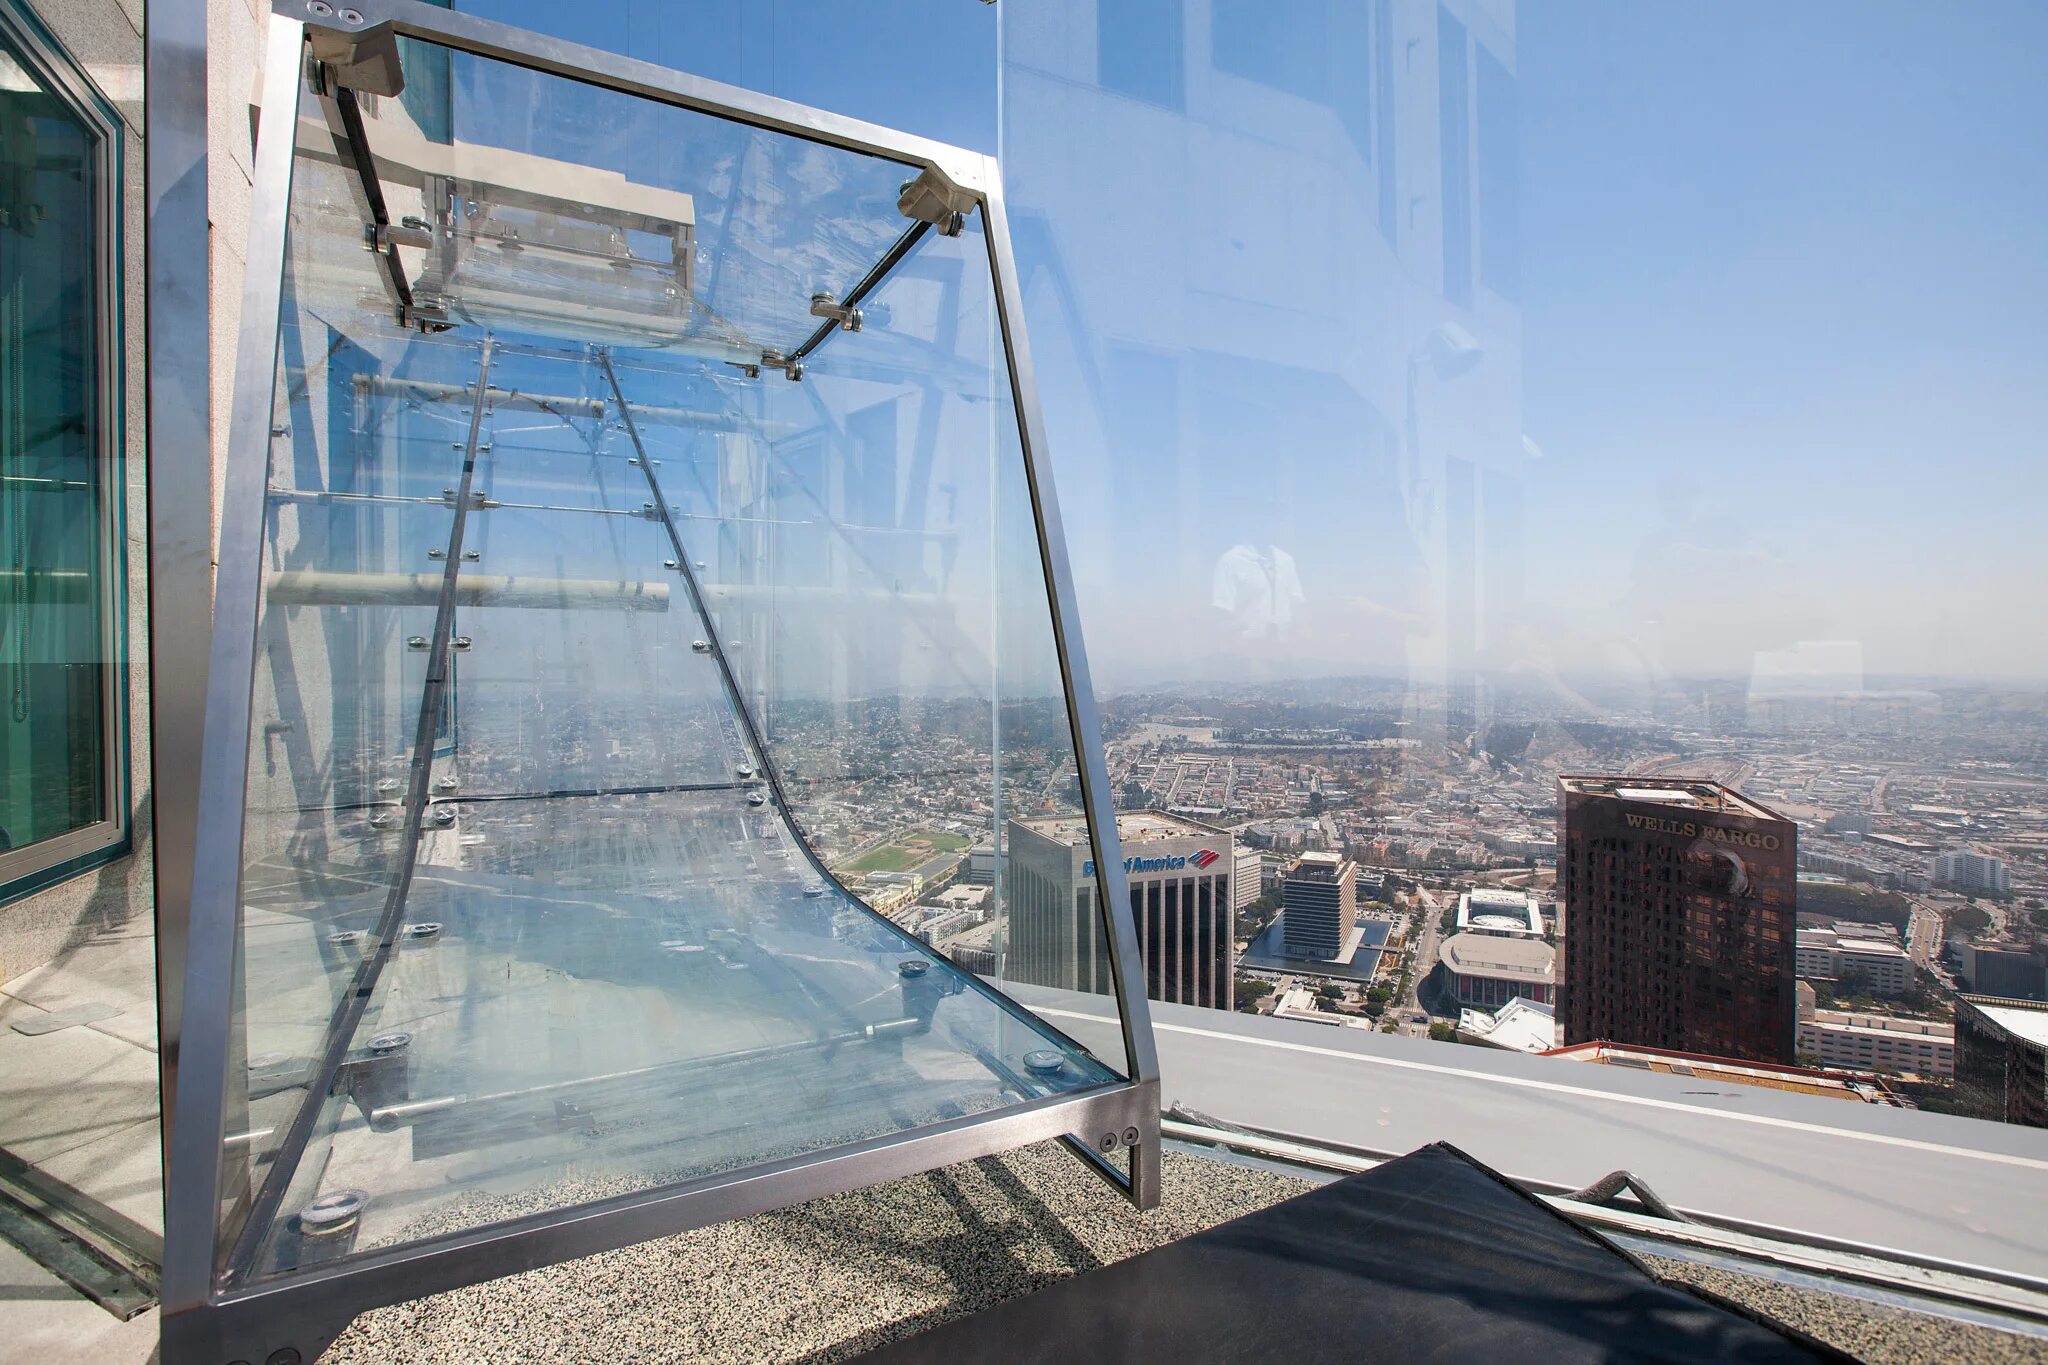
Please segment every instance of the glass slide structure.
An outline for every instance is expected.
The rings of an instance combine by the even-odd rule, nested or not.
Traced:
[[[172,1134],[164,1307],[170,1361],[309,1361],[361,1309],[1024,1144],[1058,1137],[1145,1207],[1157,1200],[1157,1076],[1096,725],[1037,423],[992,161],[421,4],[284,0],[271,18],[217,594],[199,841]],[[1012,914],[1004,870],[1009,822],[1072,819],[1107,894]],[[1011,933],[1059,944],[1072,969],[1011,980]]]

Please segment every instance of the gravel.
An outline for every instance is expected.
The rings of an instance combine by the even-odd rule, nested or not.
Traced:
[[[811,1202],[792,1209],[694,1231],[366,1313],[321,1358],[336,1365],[454,1362],[786,1361],[829,1362],[1174,1240],[1307,1189],[1293,1176],[1170,1150],[1164,1155],[1161,1208],[1141,1215],[1056,1145],[1045,1145]],[[2048,1362],[2048,1343],[1677,1261],[1657,1260],[1657,1271],[1740,1300],[1880,1365],[1926,1362]]]

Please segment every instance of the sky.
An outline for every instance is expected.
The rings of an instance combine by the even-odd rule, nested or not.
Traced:
[[[1385,56],[1364,0],[1272,0],[1245,26],[1239,0],[1124,0],[1105,23],[1090,0],[942,0],[586,3],[473,0],[465,8],[1004,157],[1032,347],[1098,680],[1110,688],[1178,677],[1243,679],[1358,670],[1433,679],[1448,669],[1766,678],[1813,665],[1853,688],[1904,675],[2047,681],[2048,299],[2048,8],[2033,3],[1549,4],[1390,2]],[[1446,79],[1461,89],[1469,181],[1461,196],[1445,180]],[[1476,269],[1467,302],[1440,278],[1459,216]],[[1287,603],[1246,622],[1247,571]],[[1458,337],[1474,342],[1479,360],[1452,374]]]

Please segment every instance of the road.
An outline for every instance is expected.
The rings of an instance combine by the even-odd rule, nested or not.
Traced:
[[[1403,1035],[1427,1037],[1429,1030],[1428,1019],[1419,1002],[1419,991],[1436,963],[1440,935],[1439,924],[1443,904],[1436,894],[1425,888],[1418,888],[1418,894],[1423,906],[1418,914],[1408,986],[1394,1006],[1400,1031]]]

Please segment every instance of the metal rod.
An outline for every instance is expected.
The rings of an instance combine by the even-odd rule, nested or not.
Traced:
[[[636,581],[579,580],[471,574],[461,576],[454,591],[457,606],[556,610],[604,608],[643,612],[666,612],[669,607],[669,585]],[[437,604],[445,586],[445,575],[294,570],[273,574],[266,598],[271,604],[297,606],[418,606]]]
[[[704,1057],[682,1059],[611,1073],[477,1095],[454,1095],[396,1103],[370,1111],[371,1126],[382,1129],[457,1109],[494,1105],[504,1105],[616,1083],[690,1074],[699,1071],[887,1038],[916,1029],[923,1022],[913,1016],[882,1021],[851,1031],[743,1049]]]
[[[335,135],[356,174],[372,219],[373,231],[390,226],[390,219],[356,94],[349,87],[337,86],[330,97],[341,126]],[[379,246],[379,232],[370,238],[372,249],[379,259],[398,306],[398,315],[402,322],[408,321],[414,299],[395,243]]]
[[[397,941],[419,851],[428,799],[435,738],[446,686],[462,547],[483,419],[487,408],[494,340],[484,336],[463,461],[448,538],[445,567],[416,726],[402,850],[376,931],[377,945],[361,960],[328,1025],[325,1051],[314,1080],[275,1155],[228,1263],[229,1276],[245,1274],[253,1267],[265,1235],[298,1168],[318,1116],[336,1080],[372,994]]]
[[[637,409],[643,421],[717,431],[740,431],[758,435],[790,435],[800,430],[797,423],[753,418],[742,419],[736,415],[691,408],[644,404]],[[359,373],[353,381],[360,392],[424,402],[455,402],[467,397],[461,386],[429,381]],[[496,407],[546,412],[563,418],[602,418],[607,414],[604,400],[562,395],[528,393],[510,389],[496,400]]]
[[[856,308],[871,293],[931,228],[931,224],[919,220],[910,226],[841,300],[840,307],[848,309]],[[841,326],[837,320],[826,320],[787,357],[792,362],[801,361],[816,350]]]

